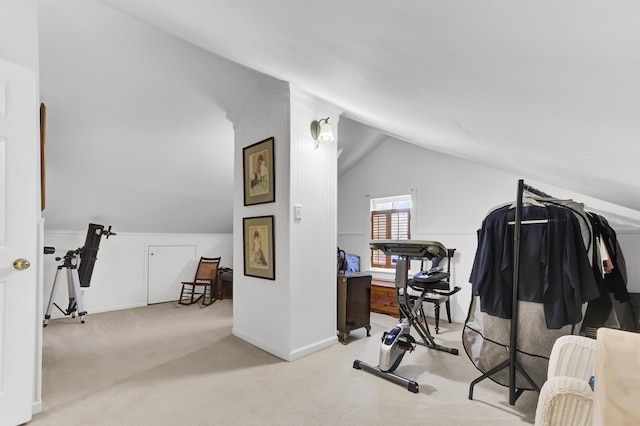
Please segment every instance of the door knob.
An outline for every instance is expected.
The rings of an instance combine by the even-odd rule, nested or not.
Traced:
[[[13,261],[13,267],[17,270],[24,270],[30,267],[30,262],[24,258],[20,258]]]

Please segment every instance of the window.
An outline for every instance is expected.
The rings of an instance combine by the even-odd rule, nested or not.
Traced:
[[[399,239],[403,240],[410,239],[411,206],[412,204],[411,195],[403,195],[399,196],[371,199],[371,239]],[[371,259],[371,266],[374,267],[391,269],[395,268],[397,256],[386,256],[381,250],[372,250]]]

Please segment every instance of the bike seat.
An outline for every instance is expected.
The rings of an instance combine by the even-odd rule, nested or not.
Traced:
[[[431,281],[426,281],[414,279],[407,280],[407,285],[413,289],[418,291],[431,290],[449,290],[449,282],[441,280],[430,282]]]
[[[431,283],[440,281],[449,278],[450,273],[442,271],[442,268],[436,268],[436,271],[428,271],[424,272],[422,271],[414,275],[413,279],[418,282],[423,283]]]

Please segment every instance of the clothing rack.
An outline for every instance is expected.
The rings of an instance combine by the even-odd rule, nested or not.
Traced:
[[[516,358],[517,350],[518,308],[518,292],[520,265],[520,242],[522,219],[522,199],[525,190],[532,194],[544,197],[553,198],[547,194],[523,183],[525,182],[521,178],[518,183],[515,207],[514,237],[513,278],[512,312],[511,316],[510,335],[510,341],[508,349],[510,357],[470,383],[469,399],[473,399],[473,388],[476,384],[498,372],[509,367],[509,404],[514,406],[516,401],[525,389],[516,389],[516,369],[539,394],[540,388],[518,362]]]
[[[523,188],[522,193],[527,192],[537,196],[549,198],[556,198],[539,190],[526,184],[525,185],[523,181]]]

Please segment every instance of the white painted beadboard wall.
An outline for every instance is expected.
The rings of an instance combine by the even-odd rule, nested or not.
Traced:
[[[337,283],[335,272],[335,248],[337,244],[337,142],[320,142],[317,149],[310,133],[310,122],[329,117],[336,139],[339,138],[338,129],[339,111],[320,100],[291,87],[291,116],[290,173],[289,177],[290,193],[289,207],[290,247],[290,283],[292,323],[291,332],[291,358],[297,358],[318,348],[336,342]],[[296,203],[302,207],[302,219],[296,220],[293,216],[293,207]]]
[[[285,83],[265,78],[241,111],[231,117],[235,130],[234,267],[238,273],[234,275],[234,311],[233,334],[285,360],[292,360],[336,343],[336,283],[335,270],[337,149],[335,143],[323,145],[315,151],[309,131],[311,121],[329,116],[337,122],[338,113],[330,106],[297,91]],[[243,148],[272,136],[275,138],[275,190],[276,202],[244,207],[243,192]],[[243,275],[243,217],[274,215],[275,253],[275,280],[267,280]],[[294,203],[302,205],[302,221],[294,221],[292,211]]]
[[[518,179],[524,178],[526,183],[559,198],[570,198],[583,203],[589,208],[600,210],[606,218],[607,210],[623,217],[624,209],[559,188],[458,158],[423,149],[410,144],[390,138],[339,179],[338,188],[338,246],[348,252],[358,254],[361,258],[361,270],[370,270],[370,253],[369,248],[370,232],[369,198],[414,191],[417,201],[411,233],[413,239],[436,240],[448,247],[457,249],[452,265],[452,284],[461,286],[462,290],[451,298],[452,319],[456,322],[465,322],[471,298],[471,286],[468,282],[477,246],[477,231],[486,215],[493,207],[515,199]],[[640,235],[637,228],[612,224],[617,231],[627,263],[630,289],[640,289],[639,277]],[[374,277],[392,280],[395,275],[374,270]],[[427,304],[427,313],[433,316],[433,307]],[[419,262],[413,262],[413,267],[417,273]]]
[[[192,278],[200,256],[211,257],[222,257],[221,266],[233,266],[233,238],[231,234],[155,234],[120,232],[114,229],[117,235],[108,238],[102,237],[94,268],[90,287],[82,288],[84,294],[83,299],[89,320],[92,313],[111,311],[144,306],[148,305],[149,281],[149,248],[158,246],[171,247],[194,246],[196,259],[179,266],[185,271],[189,271]],[[43,309],[46,310],[51,293],[54,279],[59,262],[55,261],[55,257],[61,257],[69,250],[74,250],[83,246],[85,241],[86,231],[45,231],[44,236],[44,245],[56,247],[56,254],[43,256]],[[61,273],[54,300],[62,309],[66,309],[68,305],[67,277],[64,268]],[[65,316],[53,306],[52,318],[59,318]],[[178,299],[181,286],[179,280],[175,284],[175,300]]]
[[[234,163],[234,216],[233,220],[234,240],[234,272],[234,296],[233,300],[234,308],[233,334],[248,342],[284,359],[288,356],[290,315],[289,308],[289,272],[288,263],[289,245],[288,236],[289,210],[288,206],[289,192],[289,183],[285,177],[289,175],[289,99],[288,85],[264,78],[258,89],[252,94],[242,110],[231,117],[235,132]],[[274,140],[275,192],[276,202],[249,206],[244,206],[243,189],[243,148],[273,136]],[[274,215],[275,253],[275,280],[270,280],[244,276],[243,256],[243,217]]]

